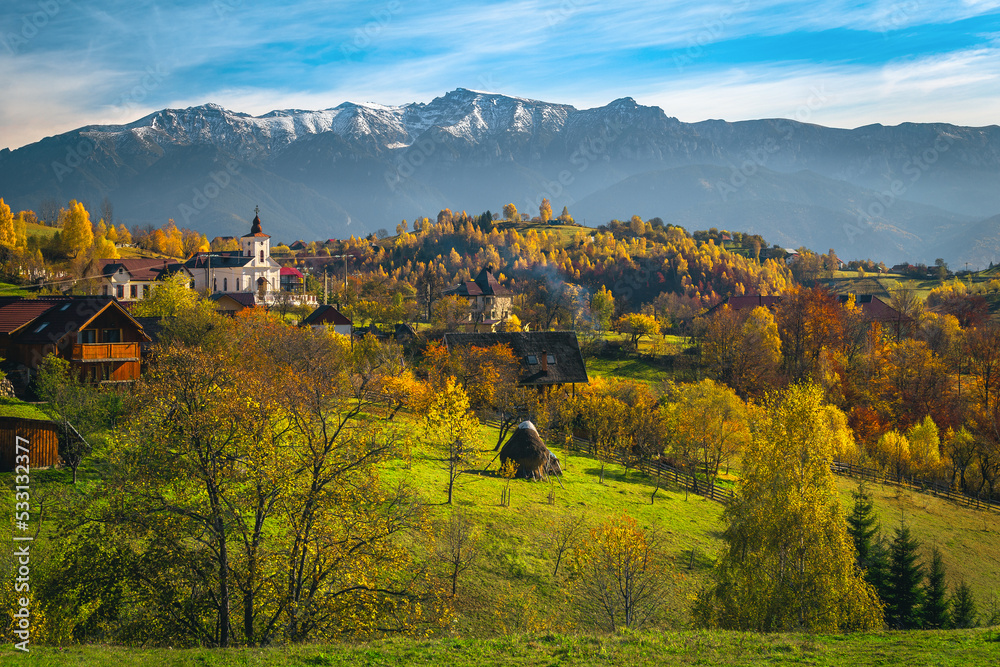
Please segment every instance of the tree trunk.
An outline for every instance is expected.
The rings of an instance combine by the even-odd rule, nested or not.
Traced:
[[[219,609],[219,646],[225,648],[229,646],[230,614],[230,600],[228,574],[228,555],[224,529],[221,519],[216,519],[216,532],[220,542],[219,555],[220,596]]]

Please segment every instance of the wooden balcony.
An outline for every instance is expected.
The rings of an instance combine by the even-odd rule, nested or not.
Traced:
[[[140,361],[140,345],[137,341],[130,343],[96,343],[76,344],[72,345],[71,361],[88,363],[122,361]]]

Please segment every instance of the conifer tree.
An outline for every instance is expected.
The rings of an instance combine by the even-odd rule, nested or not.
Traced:
[[[953,592],[950,598],[949,602],[951,609],[950,627],[957,628],[969,628],[976,627],[977,623],[977,610],[973,595],[970,588],[963,579]]]
[[[911,534],[910,529],[903,522],[895,531],[895,535],[890,546],[889,591],[886,607],[886,621],[889,626],[896,629],[909,629],[921,627],[920,612],[924,597],[922,583],[924,577],[923,568],[918,558],[919,541]]]
[[[921,610],[923,627],[934,629],[947,627],[949,623],[949,602],[946,598],[945,571],[941,554],[938,548],[934,546],[926,582],[923,590],[924,600]]]
[[[866,485],[862,481],[856,491],[851,492],[855,502],[851,512],[847,517],[848,531],[854,541],[857,557],[856,562],[859,568],[864,571],[865,578],[875,589],[884,603],[887,597],[888,587],[888,566],[886,549],[881,534],[881,529],[874,510],[874,503]]]

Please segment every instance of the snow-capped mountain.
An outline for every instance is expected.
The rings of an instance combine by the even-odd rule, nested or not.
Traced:
[[[992,225],[973,224],[1000,213],[1000,129],[930,124],[877,125],[847,130],[777,119],[730,123],[714,120],[687,124],[627,97],[590,109],[459,88],[429,102],[396,106],[346,102],[326,110],[278,110],[256,117],[211,104],[183,109],[165,109],[124,125],[92,125],[18,149],[0,151],[0,193],[16,210],[75,198],[96,207],[105,196],[113,202],[119,219],[131,224],[162,224],[167,217],[211,235],[240,233],[257,203],[269,233],[284,241],[364,233],[449,208],[476,214],[514,202],[522,212],[534,213],[542,196],[591,225],[637,214],[700,228],[750,229],[783,244],[837,249],[841,256],[928,261],[950,250],[951,260],[989,261],[996,245],[975,236]]]

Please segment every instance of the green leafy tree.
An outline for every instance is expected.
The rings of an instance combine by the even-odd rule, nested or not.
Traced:
[[[917,553],[920,545],[907,526],[901,525],[896,531],[890,546],[889,593],[886,603],[886,621],[889,626],[896,629],[909,629],[921,627],[921,608],[924,598],[922,583],[924,578],[923,569]]]
[[[948,607],[949,603],[945,582],[945,571],[942,556],[936,545],[932,550],[931,560],[928,571],[925,585],[923,590],[924,598],[921,613],[924,628],[936,629],[948,627],[950,623]]]
[[[595,328],[599,331],[604,331],[609,328],[615,311],[615,303],[613,295],[602,285],[600,289],[591,298],[590,308]]]
[[[62,461],[72,469],[74,485],[77,481],[78,470],[83,461],[92,451],[92,439],[101,430],[111,425],[118,413],[118,395],[112,392],[103,392],[97,388],[84,384],[72,370],[69,362],[50,353],[44,358],[39,366],[35,380],[35,390],[41,400],[46,402],[45,409],[61,427],[59,442],[59,454]]]
[[[147,317],[173,317],[195,308],[198,303],[198,294],[190,288],[189,279],[182,273],[178,272],[164,279],[152,288],[151,292],[147,292],[144,298],[133,304],[131,313],[136,316]]]
[[[742,459],[743,474],[734,501],[724,509],[725,545],[713,571],[710,584],[698,595],[693,611],[696,622],[701,626],[760,631],[804,629],[814,632],[877,628],[883,623],[876,591],[862,578],[830,468],[830,434],[820,416],[823,406],[822,390],[813,384],[791,386],[786,392],[769,394],[755,421],[753,438]]]

